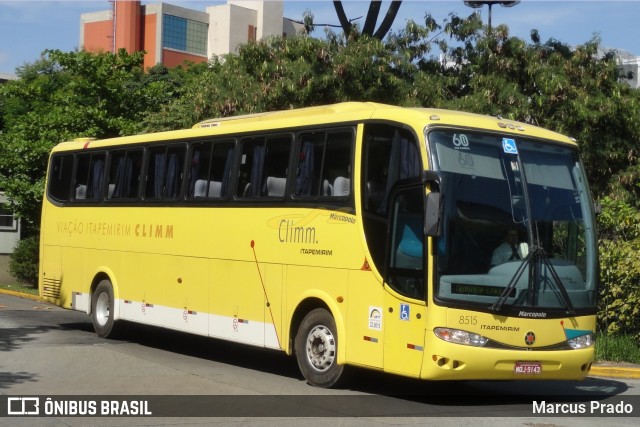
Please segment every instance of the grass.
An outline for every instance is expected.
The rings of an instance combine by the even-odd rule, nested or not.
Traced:
[[[596,340],[596,360],[599,361],[623,362],[634,363],[640,363],[640,345],[634,337],[630,336],[610,336],[599,333]]]
[[[25,293],[33,295],[38,295],[38,287],[28,284],[16,283],[18,284],[0,284],[0,289],[7,290],[15,292]]]

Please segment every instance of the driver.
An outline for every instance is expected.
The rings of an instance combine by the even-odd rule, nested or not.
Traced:
[[[493,266],[504,263],[509,261],[518,260],[525,258],[529,251],[527,242],[519,242],[519,235],[517,230],[513,228],[507,229],[504,240],[499,246],[494,249],[491,261],[491,266]]]

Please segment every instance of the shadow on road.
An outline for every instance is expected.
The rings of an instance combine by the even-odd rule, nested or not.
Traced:
[[[410,401],[441,405],[480,404],[503,404],[526,403],[530,405],[532,400],[551,399],[558,402],[570,402],[600,400],[625,392],[628,388],[624,382],[608,379],[590,377],[582,381],[433,381],[416,380],[364,369],[352,368],[352,379],[345,389],[357,392],[398,398]],[[121,340],[189,356],[305,381],[298,370],[295,358],[286,356],[283,352],[263,349],[231,342],[188,334],[150,326],[126,323]]]

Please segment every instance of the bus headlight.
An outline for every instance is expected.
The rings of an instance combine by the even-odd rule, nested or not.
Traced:
[[[595,338],[594,334],[588,334],[580,336],[567,340],[567,342],[572,349],[581,349],[591,347],[595,344]]]
[[[468,332],[466,331],[448,328],[435,328],[434,332],[437,337],[445,341],[453,343],[473,346],[480,347],[484,346],[488,342],[488,338],[482,336],[477,334]]]

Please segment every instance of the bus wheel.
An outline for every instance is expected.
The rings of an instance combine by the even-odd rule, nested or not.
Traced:
[[[114,337],[117,329],[114,319],[114,295],[112,286],[110,281],[105,279],[100,282],[92,295],[91,307],[92,311],[92,320],[95,332],[101,337],[107,338],[110,337]]]
[[[336,386],[343,376],[344,366],[337,363],[337,338],[335,322],[330,313],[323,309],[313,309],[302,321],[295,339],[295,352],[299,368],[308,383],[314,386],[326,388]]]

